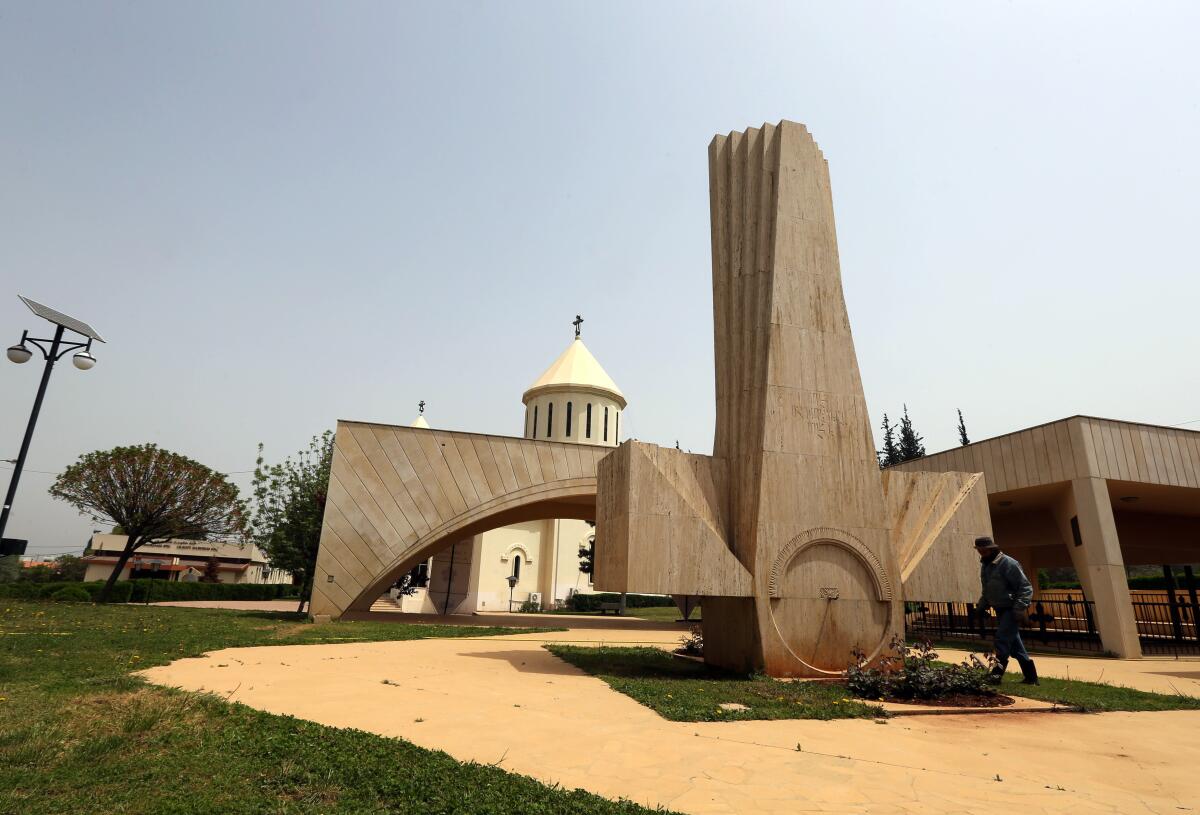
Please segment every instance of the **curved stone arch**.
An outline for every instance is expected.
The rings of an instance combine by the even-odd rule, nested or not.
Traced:
[[[596,464],[611,449],[580,445],[339,421],[310,612],[314,617],[335,618],[347,611],[364,611],[396,580],[419,563],[456,542],[490,529],[525,521],[552,518],[595,519]]]

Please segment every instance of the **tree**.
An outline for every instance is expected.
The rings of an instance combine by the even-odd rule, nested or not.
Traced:
[[[958,425],[957,429],[959,434],[960,442],[961,446],[968,446],[970,443],[961,409],[958,409]]]
[[[219,564],[216,557],[209,557],[206,562],[204,571],[202,575],[199,579],[199,582],[210,583],[220,583],[219,572]]]
[[[903,416],[900,423],[898,449],[900,462],[921,458],[927,454],[922,442],[924,438],[916,432],[910,419],[905,403]]]
[[[301,586],[299,611],[310,600],[327,494],[334,439],[333,431],[326,431],[320,436],[314,436],[306,449],[278,464],[265,466],[261,443],[254,476],[254,508],[251,525],[253,541],[264,551],[272,567],[289,571]]]
[[[899,450],[896,444],[895,433],[895,427],[890,424],[887,414],[885,412],[881,427],[884,432],[883,441],[883,449],[877,452],[881,469],[888,466],[901,462]]]
[[[87,565],[79,556],[64,554],[56,558],[54,562],[55,579],[61,581],[82,581],[86,575]]]
[[[595,534],[590,534],[586,544],[580,544],[580,574],[590,575],[595,568],[596,558],[596,539]],[[596,521],[588,521],[587,525],[595,530],[596,526]]]
[[[237,488],[222,475],[186,457],[160,448],[152,443],[85,454],[58,476],[50,490],[51,495],[67,502],[95,520],[108,522],[121,527],[127,536],[126,545],[96,601],[104,603],[133,553],[144,544],[176,538],[200,540],[244,534],[244,515]]]

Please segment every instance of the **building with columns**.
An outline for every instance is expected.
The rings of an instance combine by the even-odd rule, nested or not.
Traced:
[[[1130,659],[1161,645],[1196,645],[1199,607],[1192,565],[1200,562],[1200,432],[1078,415],[898,464],[894,470],[984,472],[995,541],[1019,561],[1035,585],[1035,599],[1043,593],[1036,582],[1038,568],[1073,567],[1087,599],[1094,604],[1095,626],[1105,649]],[[1174,582],[1178,590],[1161,593],[1161,613],[1151,614],[1153,603],[1138,598],[1128,587],[1126,566],[1161,566],[1167,584]]]
[[[592,592],[591,576],[580,571],[580,549],[590,547],[594,540],[594,527],[585,521],[570,519],[549,519],[521,523],[490,530],[456,542],[414,570],[410,578],[418,587],[414,595],[401,595],[393,589],[386,600],[409,612],[436,613],[467,613],[515,610],[528,601],[547,609],[563,603],[571,594]],[[620,389],[585,345],[580,335],[581,318],[576,319],[574,341],[522,395],[525,411],[523,434],[525,438],[616,448],[621,430],[621,417],[627,403]],[[422,403],[413,427],[429,428]]]

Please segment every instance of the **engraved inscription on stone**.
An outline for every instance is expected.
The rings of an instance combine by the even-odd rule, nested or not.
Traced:
[[[819,589],[819,596],[821,599],[834,600],[838,599],[840,595],[840,590],[836,587],[823,587]]]
[[[839,435],[851,418],[851,411],[833,395],[814,391],[810,391],[803,394],[803,404],[793,405],[793,415],[803,420],[812,434],[821,439]]]

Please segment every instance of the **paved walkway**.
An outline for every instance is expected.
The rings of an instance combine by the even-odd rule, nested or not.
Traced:
[[[1200,811],[1200,777],[1193,766],[1200,751],[1200,712],[1086,715],[1013,713],[1000,716],[934,716],[897,719],[881,724],[863,720],[672,723],[550,655],[540,646],[546,641],[671,644],[677,631],[588,630],[489,638],[229,649],[143,672],[152,682],[214,692],[259,709],[396,737],[467,760],[490,763],[545,781],[690,813],[987,813],[1180,813]],[[1044,660],[1047,675],[1063,667]],[[1128,676],[1154,675],[1137,669]]]

